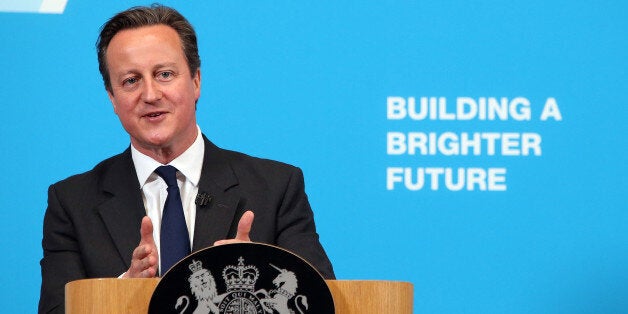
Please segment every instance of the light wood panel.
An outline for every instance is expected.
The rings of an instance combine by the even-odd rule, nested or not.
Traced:
[[[68,283],[65,288],[66,294],[66,314],[114,314],[147,313],[151,296],[160,279],[125,279],[107,278],[105,279],[91,279],[79,280]],[[413,305],[413,288],[411,284],[406,282],[384,281],[374,281],[326,280],[335,303],[336,313],[341,314],[411,314]]]
[[[342,280],[327,280],[334,302],[336,313],[343,314],[381,314],[385,313],[396,314],[413,314],[413,288],[412,284],[406,282],[386,281],[360,281]]]

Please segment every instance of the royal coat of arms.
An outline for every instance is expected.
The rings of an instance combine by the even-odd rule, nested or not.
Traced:
[[[270,245],[255,243],[242,243],[217,246],[195,252],[173,266],[160,281],[153,294],[149,306],[149,314],[175,313],[180,314],[329,314],[334,313],[333,298],[325,281],[315,269],[303,259],[283,249]]]
[[[237,266],[229,265],[222,270],[222,277],[228,290],[220,295],[217,290],[215,279],[208,269],[203,268],[200,261],[193,260],[189,267],[191,274],[188,279],[190,286],[191,293],[198,303],[192,314],[263,314],[270,313],[287,314],[298,313],[302,314],[308,312],[307,296],[297,294],[298,280],[294,272],[269,264],[272,268],[276,269],[278,273],[273,281],[274,288],[270,290],[262,289],[256,289],[255,285],[259,277],[259,271],[257,267],[244,264],[244,257],[239,257]],[[174,308],[185,314],[191,302],[187,295],[183,295],[178,298]],[[293,305],[292,309],[289,304]]]

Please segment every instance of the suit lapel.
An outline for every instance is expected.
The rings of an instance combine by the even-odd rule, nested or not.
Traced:
[[[229,193],[230,189],[239,183],[234,173],[228,160],[225,159],[220,149],[203,136],[205,147],[201,178],[199,184],[199,193],[208,193],[212,198],[211,202],[205,206],[197,206],[193,246],[193,252],[210,246],[216,241],[227,238],[232,228],[240,200],[234,193]]]
[[[133,251],[140,241],[140,230],[141,220],[145,214],[140,188],[131,156],[130,149],[128,149],[120,155],[103,175],[102,187],[104,194],[109,197],[97,207],[97,209],[111,237],[127,267],[130,266]]]
[[[192,250],[196,251],[211,246],[215,241],[234,236],[238,220],[244,206],[244,200],[233,193],[229,190],[238,185],[238,181],[231,167],[229,160],[225,158],[220,149],[203,136],[205,147],[202,170],[199,186],[199,193],[204,192],[211,196],[212,200],[205,206],[197,206],[193,244]],[[105,199],[96,208],[104,223],[125,264],[129,268],[133,251],[140,241],[140,230],[141,220],[146,214],[136,173],[129,148],[114,161],[103,175],[102,188]]]

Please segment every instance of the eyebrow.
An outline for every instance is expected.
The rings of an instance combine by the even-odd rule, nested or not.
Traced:
[[[156,69],[166,67],[176,67],[176,63],[174,62],[169,62],[167,63],[161,63],[157,64],[152,68]]]
[[[165,63],[159,63],[152,67],[153,71],[154,70],[166,67],[172,67],[177,68],[176,63],[174,62],[169,62]],[[116,76],[116,77],[121,78],[125,77],[126,75],[133,74],[137,74],[141,72],[135,68],[133,68],[117,75]]]

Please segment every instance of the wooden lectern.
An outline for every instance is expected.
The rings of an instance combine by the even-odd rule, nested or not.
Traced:
[[[87,279],[74,281],[67,284],[65,288],[66,299],[65,304],[67,314],[96,314],[103,313],[112,314],[147,313],[151,296],[159,281],[159,278],[147,279],[124,279],[108,278],[106,279]],[[411,314],[413,310],[413,289],[412,284],[405,282],[382,281],[325,280],[333,296],[336,313],[341,314],[383,314],[387,313],[402,314]]]

